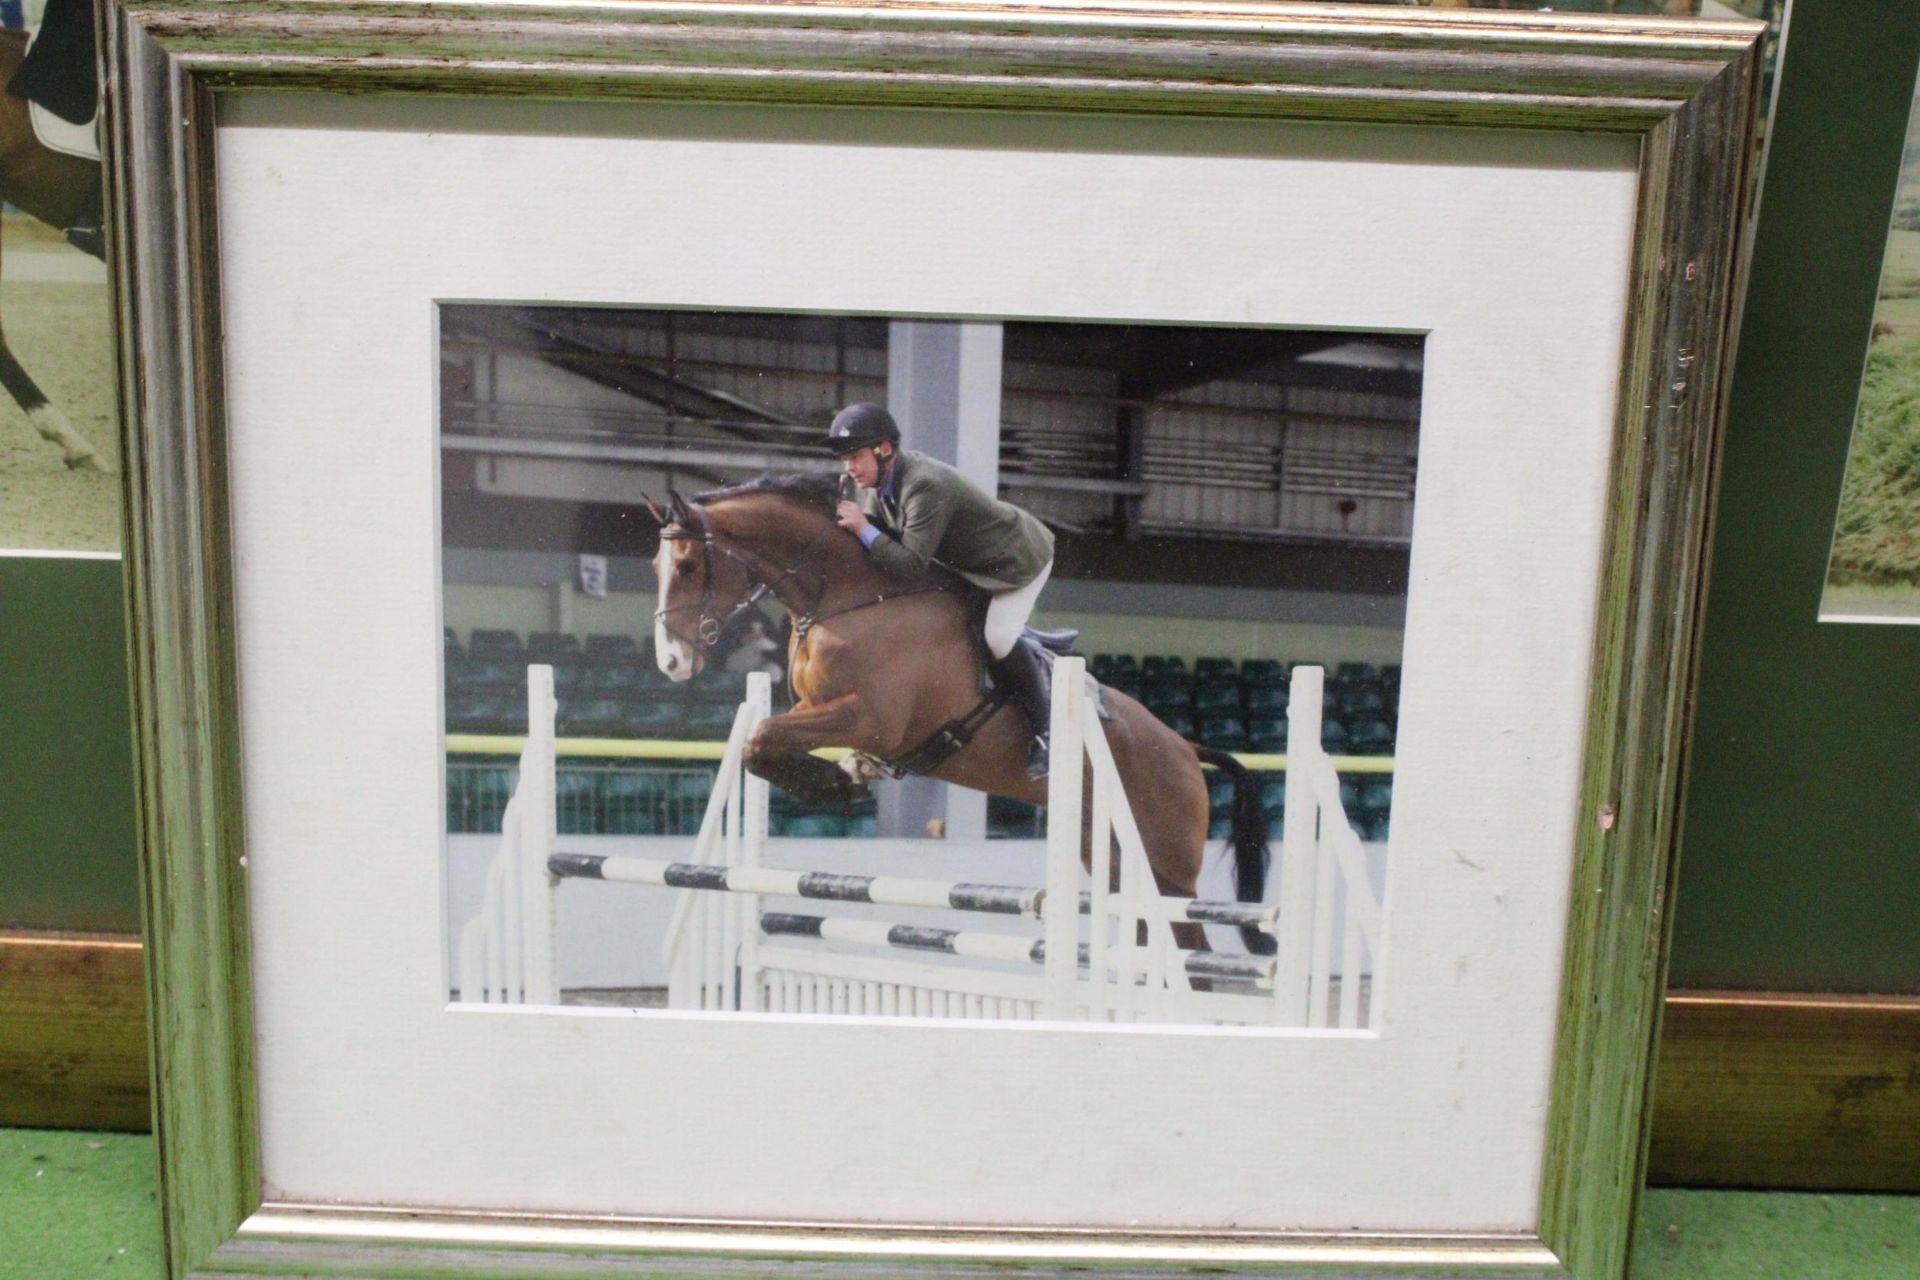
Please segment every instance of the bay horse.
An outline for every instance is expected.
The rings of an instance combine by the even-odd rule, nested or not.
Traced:
[[[64,233],[100,206],[102,180],[100,163],[48,149],[36,139],[26,99],[0,90],[0,199]],[[107,470],[106,462],[57,405],[52,404],[10,351],[0,327],[0,381],[40,435],[61,449],[65,464],[72,469]],[[0,86],[10,81],[26,54],[27,33],[15,30],[0,31]]]
[[[809,754],[818,747],[842,747],[883,762],[900,761],[943,728],[982,707],[984,646],[975,635],[965,585],[958,578],[894,579],[876,569],[858,538],[835,523],[836,476],[823,473],[764,478],[686,500],[670,491],[666,509],[646,499],[661,528],[656,564],[659,584],[655,630],[656,661],[669,679],[689,681],[706,666],[715,643],[764,593],[776,597],[795,621],[788,656],[793,708],[764,720],[744,747],[747,769],[808,804],[854,802],[870,795],[866,782],[851,770]],[[1240,901],[1262,900],[1269,838],[1253,776],[1228,753],[1189,743],[1125,693],[1104,687],[1101,699],[1113,718],[1104,727],[1161,894],[1194,897],[1209,827],[1209,795],[1201,764],[1227,771],[1234,784],[1231,839]],[[1030,730],[1017,706],[1000,703],[959,751],[925,772],[928,776],[993,795],[1044,806],[1047,781],[1026,776]],[[1182,948],[1205,949],[1204,931],[1192,924],[1175,927]],[[1249,928],[1249,949],[1270,953],[1272,940]]]

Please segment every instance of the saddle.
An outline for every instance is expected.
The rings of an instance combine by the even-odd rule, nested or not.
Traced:
[[[25,59],[6,86],[8,91],[42,108],[69,125],[91,128],[100,98],[96,67],[94,9],[90,0],[48,0],[37,31],[33,32]]]
[[[1042,629],[1029,626],[1024,629],[1023,638],[1028,639],[1056,656],[1072,656],[1074,647],[1080,634],[1077,629]]]
[[[982,624],[989,597],[984,591],[970,590],[967,597],[970,631],[979,661],[981,699],[968,714],[945,724],[901,758],[879,762],[885,771],[896,778],[929,773],[968,745],[976,733],[1015,696],[1011,690],[996,682],[993,676],[994,661],[985,644]],[[1038,649],[1050,676],[1055,657],[1072,656],[1079,633],[1076,629],[1041,629],[1030,627],[1023,629],[1022,642],[1031,641]],[[1086,680],[1096,699],[1098,718],[1110,722],[1115,718],[1105,701],[1103,688],[1089,674]]]

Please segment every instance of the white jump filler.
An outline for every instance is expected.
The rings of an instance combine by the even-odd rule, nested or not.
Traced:
[[[1339,804],[1338,776],[1319,744],[1320,670],[1297,668],[1291,689],[1286,838],[1275,904],[1216,902],[1159,895],[1097,713],[1097,692],[1081,658],[1061,658],[1055,666],[1045,885],[1020,886],[839,874],[768,866],[769,789],[742,766],[743,745],[772,707],[769,677],[753,674],[733,724],[690,862],[560,851],[556,848],[552,668],[529,667],[529,733],[481,913],[462,931],[459,998],[464,1002],[558,1003],[553,897],[562,878],[655,885],[680,894],[663,943],[670,1009],[1073,1021],[1213,1023],[1356,1028],[1363,1025],[1358,974],[1379,956],[1381,910],[1366,877],[1363,851]],[[1172,925],[1186,922],[1250,926],[1277,937],[1276,956],[1184,952],[1174,942]],[[848,918],[791,909],[795,902],[856,903],[951,912],[953,927]],[[1335,882],[1344,882],[1343,946],[1337,971],[1331,947]],[[1030,922],[1038,932],[1019,934],[966,927],[968,916]]]

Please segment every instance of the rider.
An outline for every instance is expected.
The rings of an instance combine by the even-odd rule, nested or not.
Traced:
[[[92,0],[47,0],[27,54],[3,89],[43,107],[70,124],[83,125],[95,119],[100,97],[95,60],[95,18]],[[71,245],[98,258],[106,257],[100,187],[97,181],[63,228]]]
[[[924,454],[900,449],[900,430],[889,412],[878,404],[856,403],[841,410],[831,423],[826,444],[861,488],[860,502],[840,501],[836,522],[860,538],[877,566],[897,577],[919,577],[935,564],[990,593],[983,633],[999,682],[1010,689],[1033,729],[1027,772],[1041,778],[1048,770],[1047,728],[1050,716],[1047,666],[1038,644],[1023,635],[1031,611],[1052,569],[1052,533],[1032,515],[984,492],[956,469]]]

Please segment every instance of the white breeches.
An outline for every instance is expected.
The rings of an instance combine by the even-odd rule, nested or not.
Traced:
[[[1052,564],[1050,559],[1034,580],[1024,586],[992,595],[987,608],[984,624],[984,639],[994,660],[1006,658],[1025,628],[1042,589],[1050,576]]]

